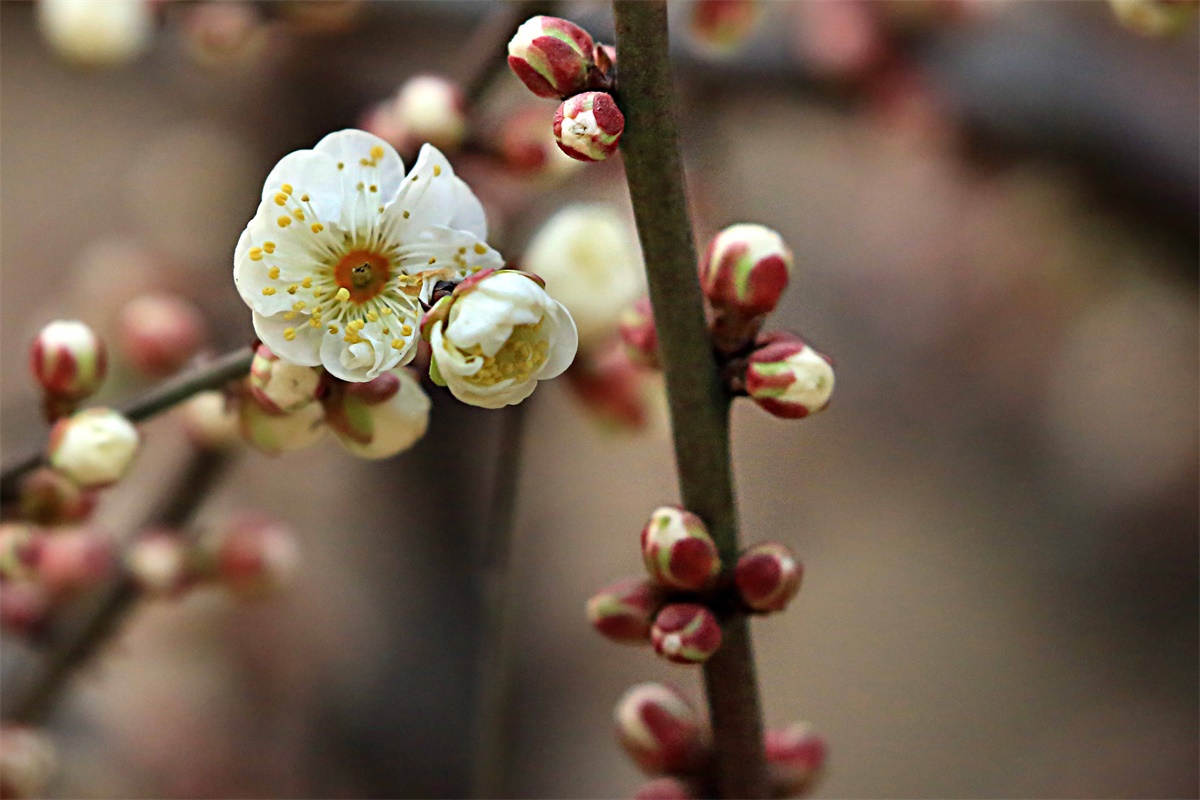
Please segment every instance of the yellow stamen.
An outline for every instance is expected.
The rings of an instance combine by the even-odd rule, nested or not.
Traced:
[[[248,254],[251,260],[255,261],[259,261],[263,259],[263,252],[262,248],[256,247],[250,250]]]
[[[275,287],[264,287],[262,290],[262,294],[266,296],[271,296],[277,293]]]
[[[286,227],[291,224],[292,220],[289,216],[280,216],[277,220],[277,224],[281,227]]]
[[[274,201],[277,205],[282,206],[286,204],[289,196],[281,192],[274,195]]]
[[[295,328],[289,327],[285,328],[283,333],[284,337],[287,341],[293,341],[296,337],[296,332]]]
[[[268,273],[269,279],[278,279],[280,274],[280,270],[278,266],[274,266],[269,269]]]
[[[293,192],[293,187],[289,184],[286,183],[281,186],[281,191],[290,196]]]
[[[276,244],[274,242],[268,241],[263,243],[262,249],[268,254],[273,254],[276,248]]]
[[[340,301],[344,302],[350,299],[350,293],[348,289],[344,287],[340,287],[335,296]]]
[[[321,233],[324,229],[324,225],[318,222],[311,225],[311,229],[314,234]]]

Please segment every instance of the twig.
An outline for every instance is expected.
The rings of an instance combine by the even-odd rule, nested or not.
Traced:
[[[738,552],[738,524],[730,462],[729,429],[729,397],[723,389],[706,326],[673,105],[674,94],[668,54],[667,10],[665,0],[614,0],[620,75],[620,105],[627,120],[621,148],[645,263],[668,393],[679,482],[684,505],[705,520],[727,568],[735,563]],[[721,797],[765,798],[769,794],[762,740],[762,720],[747,618],[737,615],[725,623],[723,646],[703,667],[714,736],[717,791]]]

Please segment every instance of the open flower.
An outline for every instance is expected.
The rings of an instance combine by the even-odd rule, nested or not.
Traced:
[[[424,146],[407,176],[397,152],[383,140],[360,130],[344,130],[325,137],[312,149],[287,154],[268,175],[259,209],[241,236],[234,254],[234,280],[244,301],[251,307],[257,336],[280,358],[302,366],[322,366],[338,379],[364,382],[413,359],[421,301],[427,301],[437,280],[457,280],[504,264],[499,254],[486,245],[486,220],[481,204],[436,148]]]
[[[547,294],[540,280],[521,272],[506,270],[483,274],[460,284],[452,295],[442,298],[422,321],[422,333],[432,344],[431,378],[445,386],[461,401],[484,408],[496,408],[521,402],[533,392],[538,381],[553,378],[565,371],[576,355],[578,340],[575,324],[565,307]]]

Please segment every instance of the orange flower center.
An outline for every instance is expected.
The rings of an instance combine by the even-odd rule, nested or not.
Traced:
[[[375,297],[383,291],[390,276],[390,261],[385,257],[372,251],[364,250],[353,250],[341,258],[334,268],[334,279],[338,286],[349,291],[351,301],[357,304],[363,303]]]

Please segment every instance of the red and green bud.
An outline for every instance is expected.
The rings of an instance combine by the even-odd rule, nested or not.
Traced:
[[[18,522],[0,523],[0,581],[27,581],[36,577],[41,548],[42,536],[30,525]]]
[[[207,339],[207,328],[203,316],[194,304],[180,296],[165,294],[142,295],[126,304],[121,313],[119,332],[123,355],[134,368],[147,377],[156,378],[172,374],[184,366],[196,355]]]
[[[588,85],[590,72],[595,67],[594,56],[595,45],[590,35],[580,27],[564,19],[547,16],[535,16],[521,25],[508,45],[508,64],[517,77],[537,96],[549,98],[563,98],[584,90]]]
[[[680,508],[665,506],[656,510],[641,533],[641,547],[645,567],[654,580],[670,588],[695,591],[708,587],[720,572],[721,564],[717,549],[703,522],[698,516]]]
[[[255,402],[246,397],[238,405],[239,421],[239,431],[243,439],[258,451],[273,456],[310,446],[320,439],[326,431],[322,406],[316,403],[310,404],[293,413],[281,415],[273,415],[265,411]]]
[[[745,378],[745,391],[762,408],[775,416],[791,419],[802,418],[827,407],[834,387],[834,373],[832,361],[792,334],[776,333],[759,338],[759,345],[749,358]]]
[[[18,800],[41,795],[57,765],[57,756],[52,742],[46,735],[30,727],[6,725],[0,729],[0,797]]]
[[[761,612],[776,612],[784,610],[799,589],[803,574],[803,567],[788,548],[779,543],[762,543],[747,549],[739,558],[734,571],[734,579],[743,602],[751,609]]]
[[[81,527],[43,536],[41,540],[37,562],[37,578],[52,595],[69,595],[87,590],[107,580],[115,573],[118,562],[117,542],[108,534],[94,527]]]
[[[67,524],[83,521],[93,512],[99,496],[95,490],[84,489],[58,471],[48,468],[39,468],[25,477],[20,489],[20,506],[22,518],[32,523],[47,526]]]
[[[205,577],[210,577],[240,598],[251,599],[267,596],[280,590],[290,581],[299,564],[299,551],[294,532],[282,523],[258,514],[244,514],[232,520],[203,542],[202,565],[201,571]]]
[[[806,723],[795,723],[784,728],[767,730],[764,740],[769,776],[776,797],[797,797],[808,791],[819,777],[826,761],[827,751],[827,742]]]
[[[431,401],[409,370],[401,369],[385,373],[370,381],[354,383],[330,378],[327,382],[328,392],[322,399],[326,423],[346,449],[360,457],[374,459],[390,457],[413,446],[427,431]]]
[[[648,297],[643,297],[623,313],[619,325],[620,337],[632,362],[655,369],[660,366],[658,350],[659,346],[658,337],[651,304]]]
[[[724,229],[711,240],[700,264],[700,279],[705,295],[717,311],[732,314],[745,319],[761,317],[774,309],[787,286],[793,265],[793,254],[778,233],[764,226],[753,224],[737,224]]]
[[[672,776],[663,776],[651,780],[642,785],[634,795],[634,800],[699,800],[700,793],[691,782]]]
[[[595,162],[604,160],[616,151],[624,128],[624,116],[611,96],[603,92],[592,91],[576,95],[564,101],[556,111],[553,122],[553,131],[559,147],[568,156],[581,161]]]
[[[702,766],[707,754],[707,743],[698,713],[679,690],[665,684],[650,682],[632,686],[619,700],[614,712],[616,735],[621,745],[642,770],[650,774],[695,772]]]
[[[689,31],[693,41],[705,51],[715,56],[727,56],[733,54],[752,37],[763,15],[763,3],[759,0],[697,0],[689,5],[690,12]]]
[[[705,606],[692,603],[672,603],[663,607],[656,616],[651,629],[651,640],[656,652],[671,662],[683,664],[696,664],[704,662],[719,649],[722,639],[721,629],[712,611]]]
[[[50,465],[81,487],[87,489],[107,486],[122,478],[131,466],[139,450],[140,437],[132,423],[119,413],[107,408],[97,407],[80,411],[57,422],[51,431],[47,454]]]
[[[635,431],[644,428],[648,420],[648,409],[646,375],[632,364],[622,348],[615,346],[598,353],[581,352],[565,375],[567,385],[597,421],[606,427],[618,431]]]
[[[145,593],[155,596],[170,597],[179,595],[191,582],[190,546],[176,531],[157,529],[141,533],[130,546],[125,555],[126,568]]]
[[[636,578],[625,578],[603,588],[588,601],[587,614],[590,622],[602,635],[619,642],[642,644],[648,643],[652,619],[663,603],[665,593],[661,587],[648,580]]]
[[[54,321],[45,326],[34,340],[30,352],[30,365],[33,375],[50,398],[67,403],[77,402],[93,394],[103,383],[107,369],[107,354],[105,344],[88,325],[78,321]]]
[[[315,400],[319,390],[323,371],[316,367],[297,365],[281,359],[265,345],[260,344],[251,363],[247,384],[252,398],[267,414],[282,415],[296,412]]]

